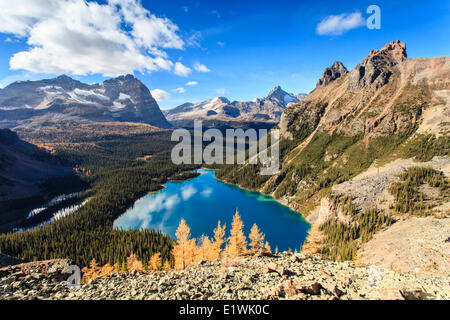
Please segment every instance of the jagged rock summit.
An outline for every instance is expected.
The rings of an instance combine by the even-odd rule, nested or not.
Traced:
[[[333,65],[325,69],[324,73],[318,81],[316,87],[319,87],[326,86],[333,81],[344,76],[348,73],[348,71],[341,61],[337,61],[332,64]]]
[[[391,69],[398,64],[407,60],[406,45],[404,42],[397,40],[385,45],[379,50],[372,50],[368,56],[355,68],[351,74],[350,80],[347,87],[351,90],[361,90],[368,86],[371,86],[377,89],[385,85],[395,71]]]
[[[150,124],[162,128],[170,128],[169,124],[162,113],[156,101],[152,96],[149,90],[140,80],[129,74],[108,80],[98,84],[89,85],[73,79],[65,75],[61,75],[56,78],[37,81],[27,81],[15,82],[0,91],[0,126],[12,128],[20,126],[38,126],[44,123],[57,122],[64,120],[92,121],[96,122],[113,121],[138,122]]]
[[[400,41],[394,41],[384,45],[380,50],[373,50],[351,72],[346,72],[342,64],[334,63],[331,67],[326,69],[317,86],[302,102],[284,112],[280,122],[283,137],[291,139],[299,134],[299,128],[306,128],[308,133],[312,133],[315,129],[326,132],[330,130],[342,134],[356,134],[369,133],[372,138],[401,131],[408,126],[418,124],[423,107],[431,105],[433,101],[441,101],[443,96],[447,95],[448,84],[450,77],[450,58],[444,57],[407,59],[406,44]],[[434,125],[433,127],[441,132],[445,131],[443,126],[439,127]]]
[[[196,120],[200,119],[207,120],[212,119],[216,120],[251,121],[257,121],[278,122],[283,111],[291,105],[297,103],[305,98],[307,94],[302,94],[296,95],[285,92],[280,86],[276,86],[265,98],[258,98],[253,101],[247,102],[236,101],[230,102],[226,97],[217,97],[197,104],[187,103],[172,109],[164,111],[168,120],[175,124],[189,120]]]
[[[450,128],[450,57],[446,56],[413,59],[407,58],[406,45],[400,41],[393,41],[376,50],[372,50],[353,70],[343,75],[337,76],[340,65],[336,63],[325,71],[317,87],[302,101],[284,111],[279,126],[283,138],[289,140],[292,145],[281,161],[282,171],[259,185],[257,190],[266,194],[270,194],[304,215],[312,225],[307,244],[313,252],[321,252],[338,259],[357,259],[363,263],[374,263],[386,267],[392,265],[405,271],[424,272],[428,270],[448,272],[448,228],[448,190],[440,191],[419,178],[418,186],[401,195],[396,192],[401,175],[419,177],[421,170],[430,170],[435,177],[448,181],[449,171],[448,145]],[[333,239],[335,230],[340,230],[340,224],[350,228],[356,225],[364,227],[371,226],[370,222],[359,222],[370,211],[379,218],[390,217],[396,221],[393,225],[374,228],[372,232],[378,232],[373,239],[360,235],[346,247],[342,244],[343,234]],[[224,181],[236,183],[245,188],[247,181],[254,181],[251,176],[241,179],[242,172],[251,172],[244,167],[221,176]],[[421,215],[429,218],[412,219]],[[428,250],[433,250],[432,258]]]

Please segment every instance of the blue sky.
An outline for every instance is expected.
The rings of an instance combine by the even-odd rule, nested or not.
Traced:
[[[450,56],[450,1],[320,1],[288,1],[284,0],[236,1],[187,0],[161,1],[111,0],[107,1],[59,0],[15,0],[13,6],[9,0],[0,0],[0,87],[19,80],[48,78],[64,73],[85,82],[94,83],[124,73],[132,73],[146,84],[158,98],[161,108],[175,107],[185,102],[197,102],[221,95],[233,100],[249,100],[265,96],[276,84],[291,93],[309,93],[325,68],[338,59],[350,70],[372,50],[396,39],[406,42],[409,58],[441,56]],[[365,11],[373,3],[381,8],[381,30],[369,30],[361,21],[371,16]],[[330,16],[334,16],[335,24],[325,25],[325,32],[318,32],[318,25],[330,21]]]

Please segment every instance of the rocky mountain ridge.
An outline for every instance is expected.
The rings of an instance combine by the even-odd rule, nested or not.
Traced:
[[[20,127],[39,127],[44,124],[65,121],[98,122],[114,121],[137,122],[150,124],[162,128],[167,128],[171,127],[160,110],[157,103],[146,86],[132,75],[121,76],[97,84],[89,85],[73,79],[65,75],[56,78],[37,81],[23,81],[12,83],[0,91],[0,126],[9,128]]]
[[[320,252],[338,260],[357,259],[364,247],[374,248],[370,242],[374,234],[404,220],[409,221],[412,216],[429,216],[442,219],[449,216],[449,179],[450,87],[450,57],[407,59],[405,42],[394,41],[377,50],[372,50],[367,57],[349,73],[339,61],[325,70],[316,87],[305,99],[284,111],[279,126],[282,138],[280,144],[283,148],[280,173],[266,179],[257,176],[258,170],[249,165],[237,166],[222,169],[219,175],[225,181],[272,195],[279,201],[304,215],[312,225],[309,241],[303,249],[307,252]],[[412,234],[420,234],[427,247],[411,250],[400,243],[394,250],[399,254],[390,262],[394,265],[405,266],[405,260],[419,263],[409,269],[423,271],[433,266],[433,270],[449,270],[444,258],[450,254],[450,244],[445,241],[448,230],[441,230],[438,235],[420,231],[424,228],[416,228]],[[409,198],[393,191],[395,186],[405,188],[412,180],[419,185],[409,186]],[[382,261],[385,253],[378,251],[376,257],[367,252],[363,257],[370,257],[371,261]],[[413,227],[408,221],[402,228],[393,229],[404,234],[406,227]],[[432,186],[428,182],[431,176],[441,182]],[[384,238],[376,241],[387,244],[389,239]],[[400,179],[400,173],[409,178]],[[412,253],[422,256],[412,258]],[[414,219],[415,226],[421,222]]]
[[[207,120],[215,119],[222,120],[257,121],[278,122],[283,111],[288,107],[304,99],[307,94],[300,94],[296,95],[287,93],[277,85],[266,97],[256,99],[250,102],[230,101],[224,97],[218,97],[199,103],[194,104],[190,103],[186,103],[175,108],[163,111],[168,120],[174,124],[181,121],[202,119]]]

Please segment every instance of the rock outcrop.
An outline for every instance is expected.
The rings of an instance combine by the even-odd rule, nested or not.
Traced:
[[[402,62],[406,61],[407,57],[405,43],[398,41],[398,40],[385,45],[381,50],[373,50],[350,74],[350,79],[348,85],[348,89],[353,90],[361,90],[368,87],[373,87],[376,89],[380,88],[387,83],[394,72],[393,67]]]
[[[146,86],[132,75],[121,76],[98,84],[88,85],[64,75],[53,79],[34,81],[16,82],[6,87],[0,91],[0,126],[9,128],[22,127],[39,127],[45,124],[63,121],[97,122],[116,121],[145,123],[162,128],[167,128],[171,127],[160,110],[157,103]]]
[[[286,147],[281,163],[280,173],[265,180],[258,186],[246,182],[252,179],[245,167],[230,172],[230,179],[224,174],[221,178],[226,181],[236,181],[243,187],[249,186],[274,197],[302,214],[312,223],[311,242],[304,247],[310,252],[315,248],[337,259],[355,259],[360,252],[362,242],[370,239],[353,231],[366,212],[376,212],[377,216],[384,215],[390,217],[395,221],[408,218],[408,213],[401,214],[395,209],[394,196],[389,187],[398,180],[398,175],[411,167],[432,167],[448,179],[449,175],[448,145],[450,128],[449,90],[450,86],[450,57],[408,59],[405,42],[395,41],[384,45],[380,50],[374,50],[349,73],[339,62],[325,70],[316,87],[305,99],[284,111],[279,126]],[[448,217],[448,192],[422,186],[438,196],[421,197],[427,208],[413,214],[430,214],[436,217]],[[435,241],[429,251],[413,250],[404,246],[396,251],[400,260],[407,261],[407,252],[426,252],[413,261],[431,264],[433,252],[438,251],[436,263],[439,270],[447,269],[449,265],[441,262],[442,251]],[[380,252],[372,261],[380,262],[384,257]],[[246,178],[241,180],[236,172],[246,172]],[[410,269],[426,269],[427,265],[416,265]],[[352,239],[345,244],[344,233]],[[412,191],[419,200],[421,192]],[[370,222],[363,222],[365,227],[370,226]],[[322,228],[325,221],[331,224]],[[438,235],[443,238],[445,231]],[[378,243],[386,243],[384,238]],[[345,252],[350,247],[352,251]]]
[[[316,87],[319,87],[326,86],[333,81],[344,76],[348,73],[348,71],[344,65],[339,61],[335,61],[332,66],[326,68],[320,79],[319,79],[317,84]]]

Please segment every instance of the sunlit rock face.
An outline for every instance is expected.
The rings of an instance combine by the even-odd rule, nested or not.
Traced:
[[[152,96],[149,90],[142,82],[131,75],[122,76],[96,84],[88,85],[64,75],[57,78],[37,81],[15,82],[0,91],[0,125],[6,127],[42,125],[44,123],[66,120],[94,121],[98,122],[109,121],[139,122],[153,125],[162,128],[170,128],[169,124],[162,113],[156,101]]]
[[[231,101],[224,97],[218,97],[202,102],[194,104],[192,103],[186,103],[172,109],[163,111],[167,118],[172,123],[186,120],[197,120],[202,119],[207,120],[211,119],[226,120],[249,121],[259,121],[278,122],[282,114],[286,108],[299,102],[307,96],[306,94],[293,94],[285,92],[280,86],[276,86],[265,98],[258,98],[253,101]]]

